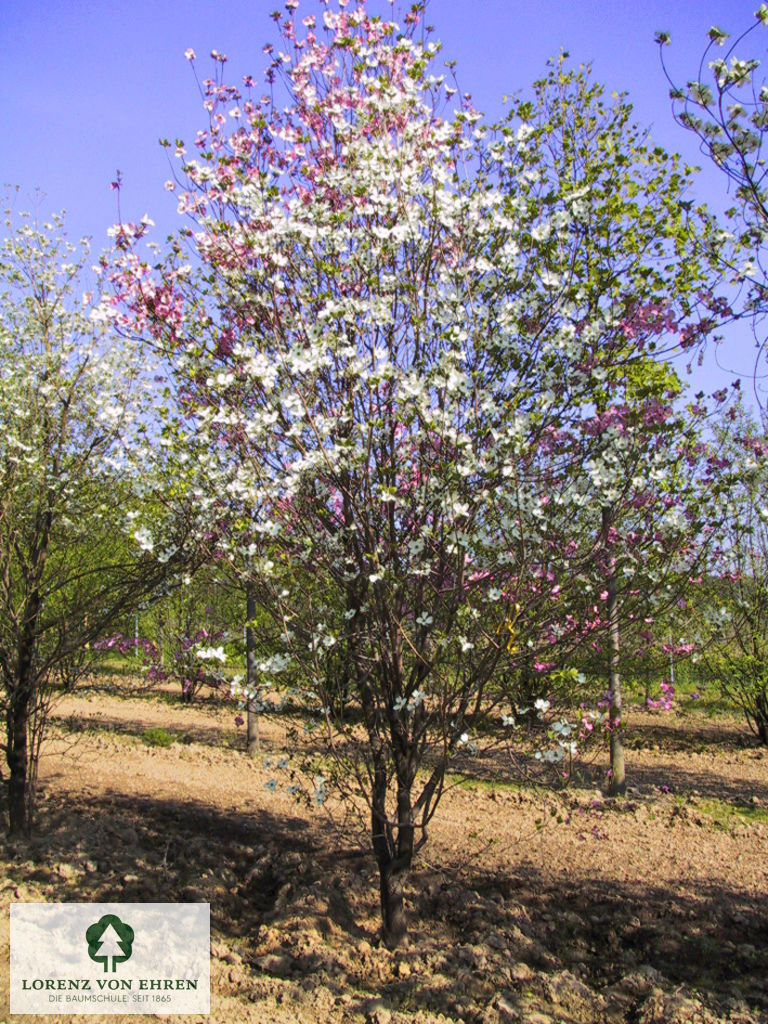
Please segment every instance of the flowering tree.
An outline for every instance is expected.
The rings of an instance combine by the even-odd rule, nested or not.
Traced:
[[[130,456],[145,428],[143,390],[137,360],[89,319],[91,301],[76,294],[88,248],[67,243],[58,216],[43,224],[23,214],[17,223],[8,213],[7,234],[0,252],[0,669],[8,767],[10,830],[17,833],[30,828],[38,754],[51,701],[60,687],[71,689],[87,665],[90,644],[121,616],[152,594],[178,564],[186,522],[157,505],[153,512],[155,542],[131,515],[146,505],[132,475],[139,468]],[[158,558],[146,550],[154,544]]]
[[[733,199],[729,214],[733,228],[733,242],[722,237],[711,250],[744,293],[740,309],[719,308],[720,317],[745,316],[754,318],[755,330],[766,311],[767,280],[764,253],[768,223],[768,180],[764,157],[768,114],[768,88],[762,75],[761,46],[757,41],[768,25],[768,6],[763,3],[754,13],[754,21],[734,39],[721,27],[713,25],[695,77],[682,85],[674,80],[667,67],[663,48],[671,44],[669,32],[656,33],[662,67],[671,87],[670,93],[675,121],[699,138],[702,151],[726,176]],[[758,361],[764,353],[765,340],[757,337]]]
[[[601,676],[608,692],[611,759],[610,790],[618,795],[625,790],[625,771],[622,739],[621,632],[631,638],[640,618],[649,619],[648,602],[662,608],[685,590],[694,558],[701,556],[702,474],[707,472],[696,434],[706,412],[701,404],[683,405],[683,386],[671,360],[699,348],[709,332],[712,270],[695,241],[715,234],[716,227],[688,201],[692,172],[649,140],[647,131],[632,121],[632,107],[622,95],[608,101],[587,68],[571,69],[562,55],[534,87],[533,96],[516,98],[500,131],[526,140],[521,156],[528,173],[504,164],[503,153],[490,146],[491,159],[501,156],[500,181],[510,204],[526,203],[535,217],[528,240],[529,265],[550,287],[558,314],[581,343],[559,355],[555,379],[567,407],[542,438],[538,451],[542,500],[547,505],[538,572],[559,595],[546,629],[556,655],[538,666],[558,669],[584,645],[603,662]]]
[[[726,419],[720,431],[725,434],[727,458],[724,462],[724,481],[718,497],[721,513],[717,537],[719,542],[711,560],[707,583],[697,602],[700,623],[698,643],[701,658],[709,676],[726,696],[741,708],[751,729],[763,745],[768,745],[768,589],[766,585],[768,565],[768,515],[765,462],[768,452],[765,425],[759,426],[744,410],[737,407],[731,411],[738,428],[734,431]]]
[[[202,83],[210,126],[197,137],[198,159],[182,158],[178,209],[192,218],[159,266],[138,251],[144,227],[122,223],[117,230],[122,259],[105,271],[116,291],[107,312],[121,331],[147,333],[162,345],[175,367],[187,422],[174,427],[177,437],[195,445],[216,486],[223,549],[248,558],[257,601],[272,620],[271,649],[257,664],[264,681],[292,672],[323,730],[338,782],[367,807],[371,844],[379,868],[383,938],[394,947],[406,934],[402,887],[438,804],[450,760],[469,742],[474,713],[506,698],[491,682],[517,657],[530,659],[551,642],[546,628],[562,589],[546,576],[548,506],[567,519],[579,487],[548,493],[545,469],[551,437],[575,431],[593,408],[594,353],[605,373],[618,349],[600,345],[625,314],[607,303],[585,311],[583,297],[546,262],[547,241],[571,232],[574,210],[564,209],[545,231],[541,206],[531,192],[530,131],[490,133],[466,96],[456,104],[456,88],[433,68],[437,44],[418,39],[419,8],[411,9],[404,27],[369,16],[364,5],[300,17],[292,0],[279,22],[284,46],[267,67],[265,97],[248,76],[241,89],[224,84],[221,72]],[[525,652],[513,641],[517,619],[525,621]],[[322,801],[328,780],[317,778],[315,794]]]
[[[143,648],[143,658],[147,671],[147,680],[151,683],[173,681],[179,684],[182,702],[191,703],[203,688],[220,686],[220,682],[212,664],[200,655],[200,651],[218,650],[220,645],[241,642],[238,634],[231,635],[229,625],[242,619],[242,610],[236,600],[230,581],[224,577],[216,563],[203,566],[151,607],[141,618],[141,628],[146,636],[151,638],[151,646]],[[125,638],[121,640],[120,648],[125,648]]]

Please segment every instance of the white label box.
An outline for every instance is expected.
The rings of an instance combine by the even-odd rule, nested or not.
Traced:
[[[10,907],[10,1013],[47,1014],[210,1013],[210,904],[197,903],[12,903]]]

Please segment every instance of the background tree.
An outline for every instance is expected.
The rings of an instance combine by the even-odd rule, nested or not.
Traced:
[[[31,823],[38,752],[54,693],[72,688],[88,665],[91,644],[121,616],[154,593],[180,560],[189,525],[179,513],[179,503],[154,504],[153,534],[130,515],[146,505],[137,459],[148,413],[147,386],[136,354],[107,336],[89,317],[91,302],[77,292],[88,250],[85,240],[75,247],[64,237],[61,217],[42,223],[24,213],[15,221],[9,212],[0,257],[0,675],[6,730],[5,752],[9,771],[9,815],[11,832],[27,831]],[[120,540],[126,533],[134,535],[130,546]]]
[[[605,97],[603,87],[592,79],[589,68],[570,68],[562,54],[529,96],[515,98],[501,132],[524,142],[520,158],[529,172],[518,189],[519,167],[502,165],[500,177],[510,205],[526,203],[533,222],[525,243],[532,270],[558,282],[553,294],[582,341],[575,364],[561,354],[550,356],[569,408],[557,418],[541,447],[541,487],[552,500],[547,517],[552,533],[540,571],[556,580],[560,600],[550,631],[562,655],[585,642],[604,657],[603,679],[610,701],[611,792],[622,793],[625,787],[621,681],[621,633],[630,632],[643,602],[653,593],[663,605],[688,588],[683,554],[699,539],[696,424],[704,410],[687,411],[673,360],[703,342],[710,324],[698,293],[711,287],[712,268],[694,241],[716,229],[691,203],[692,171],[649,139],[647,130],[632,121],[632,108],[625,96]],[[545,662],[558,667],[558,657]]]
[[[717,497],[721,512],[717,534],[718,545],[714,552],[704,586],[700,587],[696,602],[699,623],[698,648],[707,679],[715,683],[723,694],[743,711],[750,728],[762,743],[768,745],[768,481],[765,468],[768,445],[764,424],[759,424],[745,411],[737,407],[730,411],[737,425],[736,431],[725,416],[719,432],[725,437],[721,472],[724,479]]]
[[[172,585],[163,597],[152,605],[139,619],[141,636],[151,643],[153,649],[145,654],[150,682],[175,681],[179,686],[183,703],[191,703],[206,686],[218,688],[220,684],[219,673],[210,671],[211,666],[199,657],[200,650],[226,648],[234,658],[234,651],[242,663],[244,643],[238,624],[243,618],[243,601],[219,563],[210,562],[201,566],[192,576],[187,575],[181,584]]]

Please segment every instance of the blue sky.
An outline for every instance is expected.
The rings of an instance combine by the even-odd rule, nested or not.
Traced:
[[[214,48],[228,56],[230,81],[249,73],[258,79],[264,64],[262,44],[273,36],[269,12],[282,5],[274,0],[6,0],[0,7],[0,184],[18,184],[27,196],[39,188],[47,195],[41,212],[65,209],[71,236],[92,235],[94,252],[107,245],[106,228],[116,220],[116,201],[108,186],[119,167],[123,177],[123,216],[135,220],[148,213],[164,234],[177,225],[174,198],[162,187],[169,174],[167,156],[158,145],[159,137],[180,137],[190,142],[205,123],[199,93],[183,51],[192,46],[203,78],[208,71],[207,54]],[[695,75],[711,24],[736,32],[751,24],[758,0],[452,0],[428,0],[427,19],[443,44],[443,58],[457,60],[461,89],[471,92],[476,106],[493,117],[500,114],[502,95],[525,89],[543,73],[546,59],[567,48],[575,62],[592,61],[596,77],[610,90],[628,91],[639,122],[651,127],[655,141],[701,164],[695,140],[676,126],[671,117],[667,88],[652,38],[656,29],[670,30],[674,44],[665,53],[682,80]],[[706,165],[696,192],[719,209],[725,203],[725,180]],[[742,329],[722,359],[742,371],[751,370],[751,340]],[[390,4],[369,0],[369,10],[390,12]],[[315,0],[302,0],[299,13],[318,9]],[[397,0],[394,11],[404,13],[407,7]]]

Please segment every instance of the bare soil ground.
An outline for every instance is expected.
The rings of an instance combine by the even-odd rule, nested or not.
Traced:
[[[211,904],[212,942],[211,1022],[218,1024],[507,1024],[761,1024],[768,1021],[768,751],[755,745],[738,719],[635,713],[631,721],[627,799],[608,801],[593,784],[557,791],[488,777],[456,785],[444,797],[409,886],[410,941],[394,953],[378,945],[376,868],[353,834],[338,834],[324,812],[307,810],[283,789],[266,788],[274,773],[263,762],[290,753],[282,726],[263,724],[263,756],[250,761],[241,751],[231,709],[209,702],[191,706],[127,694],[104,684],[62,701],[41,764],[41,795],[36,833],[30,840],[0,841],[0,960],[0,1024],[8,1015],[8,904],[15,901],[203,901]],[[176,741],[166,747],[147,745],[145,731],[154,728],[172,733]],[[83,1018],[52,1015],[42,1019],[64,1022]]]

